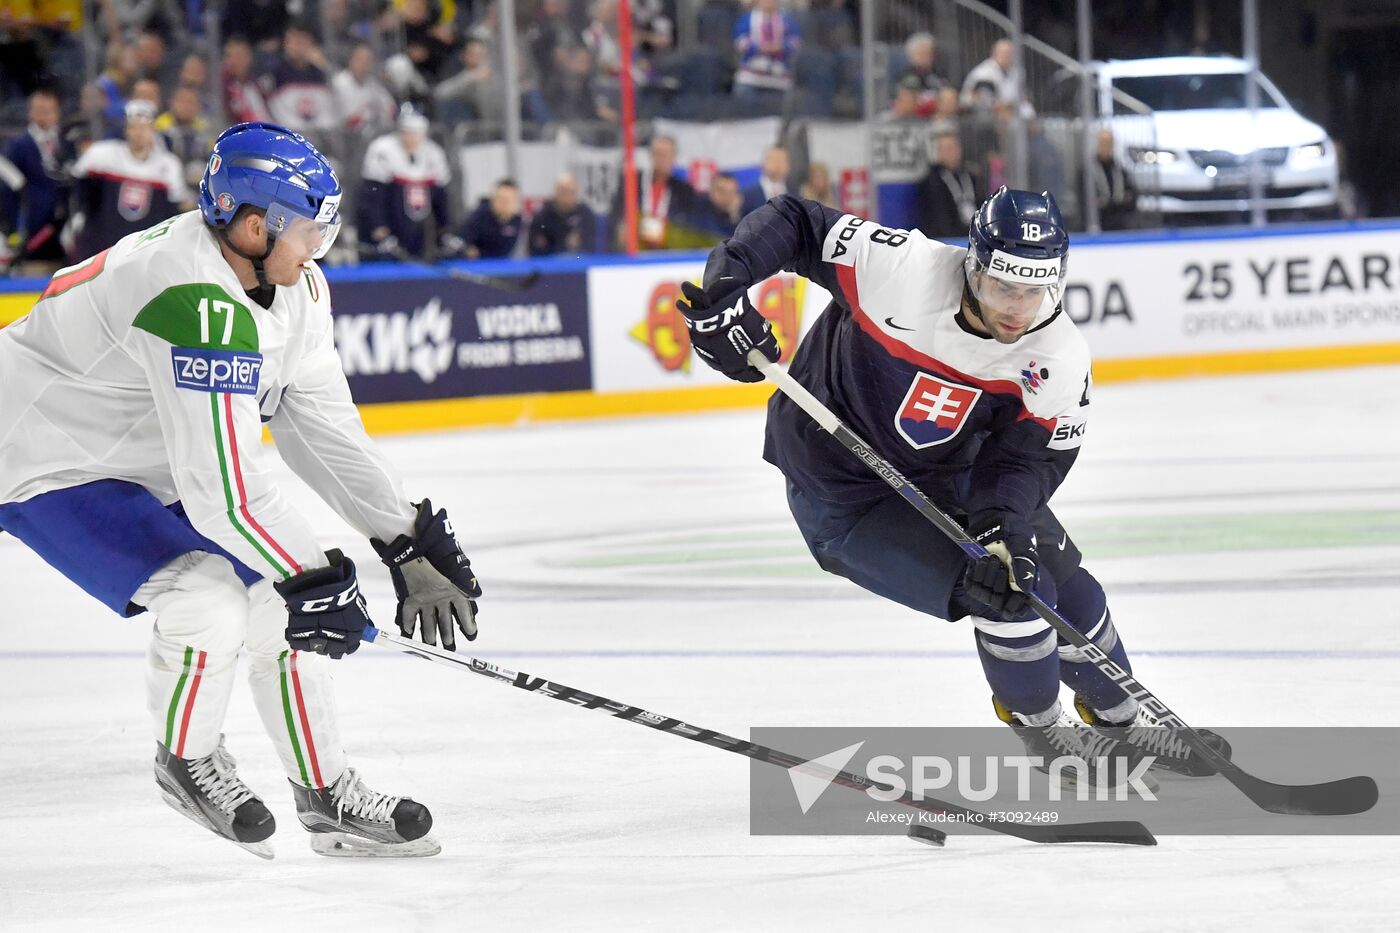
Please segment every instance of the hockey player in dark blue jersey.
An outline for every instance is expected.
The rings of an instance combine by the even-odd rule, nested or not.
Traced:
[[[826,288],[835,297],[797,348],[790,374],[944,509],[958,515],[991,556],[973,562],[780,392],[769,403],[764,456],[785,474],[789,507],[818,565],[879,595],[945,620],[970,619],[996,711],[1037,756],[1082,756],[1092,775],[1100,758],[1108,762],[1117,784],[1150,755],[1155,766],[1186,774],[1211,774],[1212,769],[1031,610],[1023,591],[1034,590],[1125,669],[1130,666],[1100,586],[1047,503],[1072,466],[1084,437],[1092,385],[1088,347],[1060,305],[1069,241],[1053,195],[1001,189],[983,203],[971,222],[966,251],[784,194],[746,216],[734,235],[711,252],[701,288],[686,282],[678,308],[688,321],[693,347],[708,364],[738,382],[762,380],[745,355],[754,346],[775,361],[779,350],[770,327],[746,297],[748,288],[782,269],[798,273]],[[1061,710],[1059,682],[1072,688],[1082,723]]]

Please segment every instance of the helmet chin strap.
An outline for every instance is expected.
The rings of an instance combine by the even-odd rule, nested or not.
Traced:
[[[276,244],[276,239],[269,230],[266,239],[266,247],[260,255],[247,253],[233,243],[228,234],[227,227],[216,227],[215,230],[221,241],[231,250],[241,257],[249,261],[252,265],[259,284],[259,291],[265,291],[273,287],[266,277],[264,262],[272,253]]]

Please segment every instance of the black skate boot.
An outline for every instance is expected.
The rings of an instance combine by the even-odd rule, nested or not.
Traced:
[[[998,717],[1016,732],[1030,756],[1042,758],[1045,764],[1037,767],[1065,790],[1076,790],[1082,786],[1095,793],[1101,789],[1111,792],[1156,791],[1158,784],[1148,775],[1149,767],[1142,752],[1131,745],[1102,734],[1069,716],[1058,704],[1046,713],[1031,717],[1010,711],[994,697],[993,702]]]
[[[1137,748],[1145,755],[1154,757],[1153,769],[1194,777],[1214,775],[1218,772],[1214,766],[1177,737],[1172,729],[1164,725],[1139,704],[1136,716],[1132,721],[1121,723],[1110,722],[1101,717],[1081,698],[1076,695],[1075,708],[1084,721],[1102,734]],[[1211,747],[1228,760],[1232,750],[1227,740],[1211,730],[1196,730]]]
[[[411,799],[374,792],[365,786],[354,769],[348,768],[332,785],[319,789],[309,789],[292,782],[300,822],[311,834],[311,848],[319,854],[337,857],[424,857],[438,854],[442,848],[428,833],[432,825],[432,817],[427,808]]]
[[[273,859],[272,847],[266,841],[275,831],[275,819],[262,802],[236,775],[236,761],[226,752],[221,734],[218,747],[209,755],[195,759],[180,759],[158,741],[155,762],[155,776],[165,802],[187,818],[262,858]]]

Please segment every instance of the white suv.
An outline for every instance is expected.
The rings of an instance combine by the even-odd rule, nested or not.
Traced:
[[[1099,113],[1110,114],[1117,159],[1130,170],[1140,193],[1139,209],[1170,214],[1248,211],[1251,153],[1257,150],[1264,184],[1265,206],[1271,210],[1326,210],[1337,205],[1338,170],[1335,147],[1322,127],[1300,116],[1263,73],[1258,75],[1258,119],[1251,123],[1246,98],[1247,65],[1242,59],[1222,57],[1167,57],[1096,64]]]

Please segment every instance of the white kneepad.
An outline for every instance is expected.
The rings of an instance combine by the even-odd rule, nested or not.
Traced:
[[[215,656],[236,654],[246,637],[249,610],[248,592],[229,561],[221,556],[197,550],[181,556],[156,572],[135,594],[132,601],[145,606],[155,614],[157,636],[165,641],[191,646]]]
[[[265,579],[250,587],[247,592],[249,602],[248,625],[245,644],[250,655],[256,658],[274,658],[289,648],[285,635],[288,622],[288,611],[286,603],[274,588],[271,581]]]

